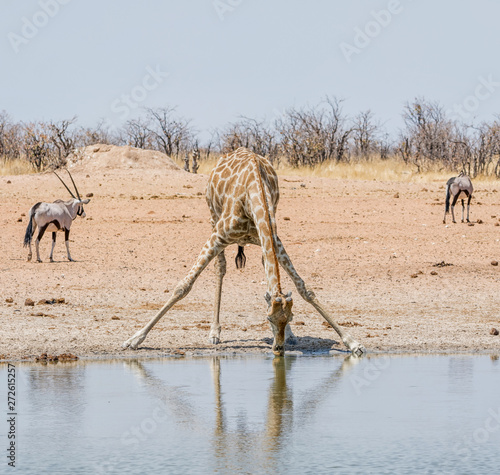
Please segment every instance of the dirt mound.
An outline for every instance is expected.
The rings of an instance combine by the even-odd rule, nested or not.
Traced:
[[[78,149],[68,156],[67,160],[69,168],[76,171],[92,171],[106,169],[156,169],[181,170],[170,157],[163,153],[157,151],[141,149],[129,146],[120,146],[104,144],[97,144]]]

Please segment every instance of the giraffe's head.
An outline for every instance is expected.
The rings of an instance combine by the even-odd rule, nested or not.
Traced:
[[[287,295],[279,294],[272,297],[269,293],[266,293],[265,298],[268,304],[267,318],[271,325],[274,334],[273,353],[278,356],[283,356],[285,351],[285,332],[286,326],[292,319],[293,315],[292,311],[293,301],[291,295],[291,291]]]

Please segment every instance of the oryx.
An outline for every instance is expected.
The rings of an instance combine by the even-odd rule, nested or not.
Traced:
[[[470,204],[473,192],[473,186],[469,176],[465,175],[462,171],[459,176],[450,178],[447,182],[446,187],[445,214],[444,212],[443,224],[446,224],[446,215],[450,209],[450,199],[453,195],[453,200],[451,204],[452,223],[456,223],[454,213],[454,207],[461,193],[463,193],[468,197],[467,206],[467,222],[469,222],[469,216]],[[462,197],[462,222],[464,222],[464,213],[465,205],[464,200]]]
[[[67,170],[76,192],[77,198],[60,177],[54,172],[73,198],[69,201],[57,200],[52,203],[41,202],[37,203],[30,209],[29,216],[29,220],[24,239],[24,245],[29,247],[28,261],[32,259],[31,240],[38,225],[39,230],[35,242],[37,258],[37,262],[41,262],[39,251],[39,243],[46,230],[52,231],[52,246],[49,260],[53,263],[53,252],[56,241],[56,231],[65,231],[65,241],[68,260],[73,261],[70,254],[69,247],[69,234],[71,225],[74,219],[78,216],[86,217],[83,207],[83,204],[89,203],[90,199],[82,200],[75,183],[68,169]]]

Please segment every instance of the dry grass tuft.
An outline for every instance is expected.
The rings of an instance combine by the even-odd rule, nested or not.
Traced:
[[[19,175],[35,173],[35,169],[33,167],[29,162],[25,160],[19,159],[10,160],[0,159],[0,176],[4,176]]]

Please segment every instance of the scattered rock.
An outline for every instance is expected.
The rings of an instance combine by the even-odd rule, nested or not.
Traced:
[[[440,267],[453,266],[453,264],[449,263],[444,262],[446,261],[441,261],[441,262],[434,264],[433,267]]]
[[[295,325],[305,325],[305,322],[303,321],[296,321],[295,323],[294,321]],[[326,323],[325,321],[324,323]]]
[[[468,226],[472,226],[470,227],[474,226],[474,223],[468,223]]]
[[[492,266],[498,266],[498,261],[494,260],[492,260],[491,263]]]
[[[284,217],[283,219],[286,221],[290,221],[290,217]]]
[[[116,316],[112,316],[111,319],[112,320],[120,320],[120,317]]]
[[[483,221],[481,219],[477,219],[476,223],[477,221],[477,224],[483,224]]]
[[[493,225],[498,226],[500,226],[500,223],[498,222],[497,222]]]
[[[350,321],[346,321],[344,322],[339,322],[339,326],[350,327],[355,327],[362,326],[361,324],[356,322]]]
[[[301,182],[300,187],[305,188],[306,186],[306,184],[302,183]]]
[[[436,271],[431,271],[430,274],[436,276],[434,275],[438,275],[438,272]]]
[[[35,302],[29,298],[28,297],[25,301],[25,306],[34,306],[35,304]]]
[[[55,362],[74,361],[79,359],[76,355],[69,353],[64,353],[60,355],[50,355],[46,353],[44,353],[39,356],[35,358],[35,361],[44,363],[51,362],[57,363]]]
[[[10,184],[11,184],[11,181],[9,180],[5,183]]]
[[[42,299],[38,301],[37,305],[48,305],[59,304],[63,304],[65,303],[65,299],[63,298],[54,298],[50,299]]]
[[[14,302],[13,298],[9,297],[10,298],[6,298],[5,302],[8,303],[12,303]]]
[[[495,328],[492,328],[490,331],[490,335],[494,335],[495,336],[499,335],[499,331]]]
[[[17,222],[22,222],[22,220],[23,222],[22,217],[21,217],[17,219]]]
[[[399,198],[400,197],[399,192],[397,192],[394,194],[394,198]]]
[[[95,195],[91,192],[89,193],[87,193],[86,196],[88,198],[90,198],[94,196]]]

